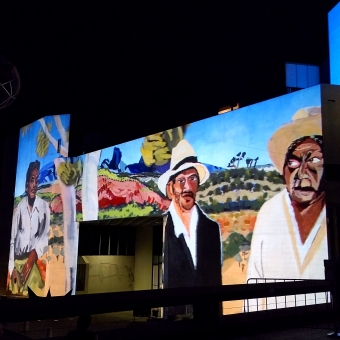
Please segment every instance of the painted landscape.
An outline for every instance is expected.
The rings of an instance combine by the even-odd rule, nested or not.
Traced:
[[[247,270],[247,265],[251,247],[251,241],[258,211],[265,202],[284,189],[285,185],[283,177],[270,164],[265,166],[234,168],[212,172],[208,180],[200,187],[195,199],[204,212],[219,223],[223,242],[223,284],[234,284],[245,283]],[[98,219],[105,219],[141,216],[163,215],[167,210],[170,202],[159,190],[157,184],[159,173],[143,173],[137,174],[112,172],[107,169],[98,169],[98,198],[99,206]],[[239,312],[242,305],[241,301],[237,303],[224,303],[225,313],[234,313]],[[81,190],[78,189],[77,197],[81,197]],[[81,211],[78,211],[78,216],[81,217]],[[81,207],[80,203],[77,207]]]

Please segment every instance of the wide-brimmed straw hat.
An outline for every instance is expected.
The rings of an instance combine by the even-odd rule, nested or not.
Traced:
[[[299,110],[293,115],[291,122],[284,124],[273,134],[268,143],[268,150],[270,157],[278,171],[282,174],[287,150],[293,142],[300,138],[309,136],[322,135],[321,111],[321,107],[307,107]]]
[[[187,140],[183,139],[177,144],[177,146],[173,148],[172,153],[170,165],[170,169],[160,176],[158,180],[158,186],[161,192],[166,196],[166,187],[169,180],[172,176],[181,172],[189,168],[194,168],[197,170],[199,178],[199,184],[203,184],[209,177],[210,174],[206,166],[198,162],[196,153],[192,147]]]

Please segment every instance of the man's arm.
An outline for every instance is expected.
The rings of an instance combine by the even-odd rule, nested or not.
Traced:
[[[17,232],[18,224],[18,218],[19,216],[18,209],[16,209],[13,214],[12,227],[11,233],[10,248],[9,260],[8,269],[11,275],[14,267],[14,245]]]
[[[8,268],[7,283],[7,287],[9,286],[10,280],[12,276],[14,267],[14,247],[16,235],[17,235],[18,225],[20,217],[20,209],[16,208],[13,213],[12,226],[11,234],[10,247],[9,259]]]
[[[20,276],[22,285],[25,285],[32,269],[32,268],[38,257],[36,251],[33,249],[30,253],[28,258],[23,268]]]

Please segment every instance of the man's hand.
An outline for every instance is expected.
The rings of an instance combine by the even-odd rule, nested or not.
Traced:
[[[12,272],[11,279],[12,284],[17,284],[20,288],[22,285],[20,277],[20,274],[16,269],[15,267]]]
[[[37,259],[38,258],[35,249],[33,249],[30,253],[26,263],[25,264],[20,275],[22,285],[25,285],[27,281],[33,266]]]

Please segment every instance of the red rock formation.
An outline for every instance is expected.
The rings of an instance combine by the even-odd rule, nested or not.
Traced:
[[[105,176],[98,176],[98,192],[99,208],[101,209],[106,208],[110,206],[116,206],[122,204],[127,204],[131,202],[135,202],[141,204],[152,204],[156,203],[159,209],[165,211],[168,207],[171,201],[164,199],[158,194],[152,191],[143,184],[137,181],[130,180],[120,181],[110,179]]]

